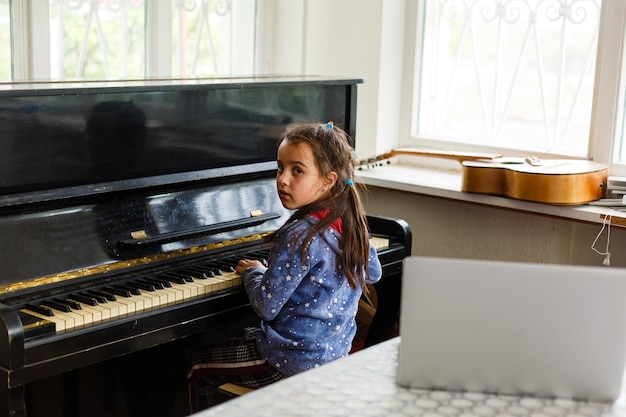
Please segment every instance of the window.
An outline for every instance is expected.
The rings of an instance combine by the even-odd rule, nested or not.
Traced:
[[[13,14],[21,31],[12,39],[14,50],[30,51],[12,60],[16,80],[79,79],[90,80],[142,78],[251,75],[255,74],[254,61],[256,0],[70,0],[30,0],[32,7],[24,7],[25,2],[12,2]],[[6,20],[8,25],[8,0],[0,0],[0,19],[4,18],[2,4],[7,4]],[[32,45],[25,48],[15,45]],[[23,29],[31,27],[30,33]],[[8,59],[1,62],[12,62]]]
[[[11,26],[10,13],[9,0],[0,0],[0,81],[11,81]]]
[[[254,1],[211,0],[213,1],[174,1],[172,13],[172,38],[174,42],[172,54],[172,62],[173,74],[180,77],[186,77],[192,75],[252,75],[254,71],[255,15],[255,6]]]
[[[143,77],[145,70],[144,60],[145,52],[145,6],[143,0],[113,2],[49,0],[50,79],[94,79],[133,78]]]
[[[624,3],[604,0],[541,0],[527,1],[473,0],[420,1],[416,11],[416,52],[411,133],[413,144],[444,149],[465,149],[498,152],[503,154],[590,158],[612,164],[612,175],[621,171],[619,159],[626,159],[626,150],[620,150],[622,112],[619,68],[623,48],[625,13]]]

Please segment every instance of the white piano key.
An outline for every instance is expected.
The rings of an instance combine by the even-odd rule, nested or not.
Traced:
[[[50,321],[54,323],[56,332],[62,332],[67,330],[66,321],[65,319],[60,317],[54,316],[50,316],[44,315],[34,311],[27,309],[22,309],[21,311],[30,315]]]
[[[189,287],[185,284],[180,284],[173,282],[171,284],[173,289],[174,288],[182,292],[182,299],[181,301],[187,300],[191,298],[191,288]]]

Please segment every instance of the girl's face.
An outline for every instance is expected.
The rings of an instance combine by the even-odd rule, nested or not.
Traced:
[[[327,197],[337,178],[336,172],[332,172],[326,176],[322,175],[317,166],[312,147],[307,143],[292,144],[283,139],[278,149],[277,158],[278,169],[277,174],[277,190],[283,206],[288,209],[297,209]]]

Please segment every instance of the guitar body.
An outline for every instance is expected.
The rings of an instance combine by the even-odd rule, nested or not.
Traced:
[[[493,161],[462,161],[462,191],[466,192],[492,194],[530,201],[561,205],[570,205],[583,204],[606,197],[607,191],[608,167],[602,164],[589,161],[546,159],[541,161],[541,165],[535,166],[528,163],[512,163]]]
[[[599,163],[583,160],[549,159],[541,160],[535,157],[521,158],[505,158],[498,154],[487,154],[452,151],[452,152],[406,148],[399,148],[375,158],[360,161],[359,165],[376,166],[377,161],[401,155],[432,157],[457,160],[462,166],[462,192],[490,194],[536,202],[560,205],[572,205],[583,204],[606,197],[608,190],[608,166]]]

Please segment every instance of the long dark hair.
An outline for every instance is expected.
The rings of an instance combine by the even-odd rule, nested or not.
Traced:
[[[316,234],[341,218],[343,230],[340,245],[342,251],[341,266],[352,288],[360,287],[367,291],[365,279],[369,277],[368,263],[369,249],[369,236],[366,216],[357,187],[353,180],[355,161],[350,138],[345,131],[330,123],[296,123],[289,125],[283,135],[282,140],[294,145],[306,143],[311,146],[317,167],[323,177],[334,171],[338,175],[335,184],[330,191],[330,197],[300,208],[288,220],[302,219],[309,214],[328,209],[328,214],[317,222],[306,234],[301,254],[304,260],[310,242]]]

